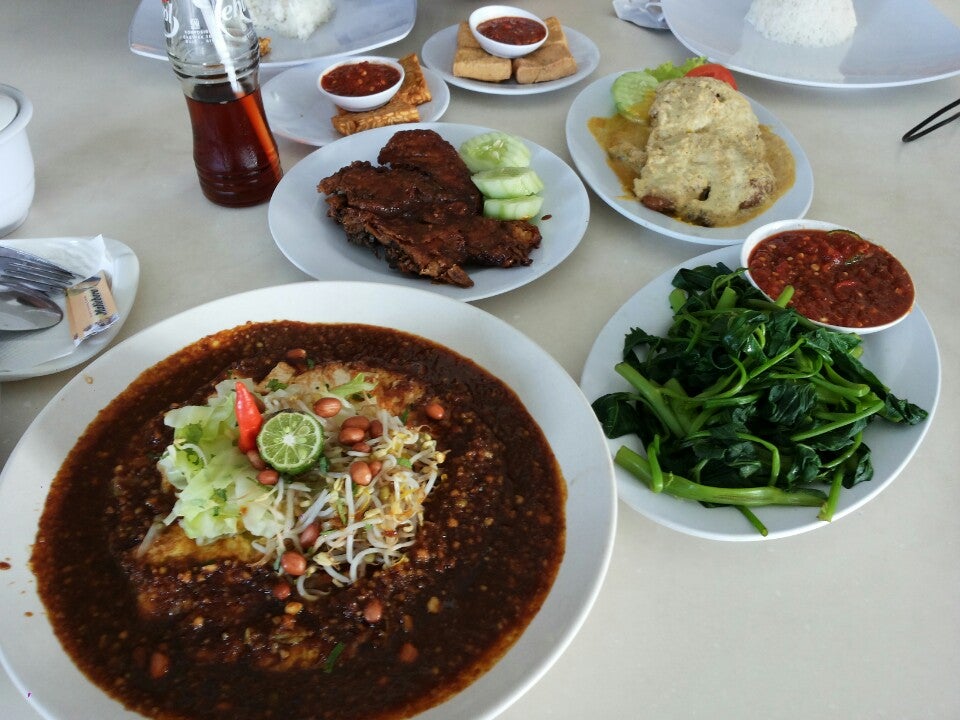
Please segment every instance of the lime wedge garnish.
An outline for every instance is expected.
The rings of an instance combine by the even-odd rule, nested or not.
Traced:
[[[322,427],[317,419],[308,413],[291,411],[278,413],[265,421],[257,437],[257,445],[261,458],[278,472],[290,474],[297,474],[306,470],[316,463],[323,449],[324,435]]]

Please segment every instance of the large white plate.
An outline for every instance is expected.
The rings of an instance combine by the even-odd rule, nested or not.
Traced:
[[[292,263],[314,278],[325,280],[368,280],[421,288],[464,301],[478,300],[517,288],[539,278],[562,262],[578,245],[585,231],[589,216],[589,202],[585,187],[573,170],[553,153],[529,141],[524,141],[532,152],[531,165],[546,184],[542,213],[552,216],[539,222],[542,237],[541,247],[531,254],[532,264],[525,267],[499,268],[467,268],[475,286],[467,288],[438,284],[393,270],[370,250],[347,242],[343,228],[327,216],[327,204],[316,186],[320,180],[356,160],[368,160],[376,164],[377,153],[397,130],[416,128],[434,130],[456,147],[470,137],[491,130],[480,126],[438,123],[422,123],[379,128],[348,136],[315,151],[296,164],[283,178],[274,193],[268,209],[269,226],[277,246]]]
[[[361,53],[403,39],[412,29],[416,20],[417,0],[333,0],[335,7],[334,15],[305,40],[284,37],[274,32],[268,33],[271,40],[271,51],[261,60],[261,68],[273,68],[286,67],[336,55]],[[161,0],[141,0],[128,31],[129,48],[136,54],[157,59],[168,60],[163,32]]]
[[[331,124],[331,117],[337,113],[336,106],[317,90],[317,81],[320,73],[337,59],[331,59],[297,66],[282,72],[264,84],[262,88],[262,97],[270,126],[274,133],[294,141],[317,146],[325,145],[343,137]],[[431,92],[431,101],[418,106],[421,122],[431,122],[439,120],[448,107],[450,98],[449,89],[441,76],[428,68],[423,68],[424,77]]]
[[[912,457],[931,424],[940,393],[940,358],[933,331],[920,308],[916,305],[911,314],[900,324],[886,331],[864,336],[862,361],[899,397],[906,398],[930,412],[927,420],[915,426],[896,426],[880,421],[870,424],[864,435],[864,441],[871,447],[875,474],[872,480],[843,491],[833,522],[860,508],[890,484]],[[636,293],[615,313],[602,330],[589,353],[581,378],[581,389],[591,402],[605,394],[629,389],[622,377],[614,371],[614,365],[621,360],[625,335],[634,327],[655,334],[664,334],[673,319],[667,296],[679,268],[723,263],[732,269],[739,267],[739,248],[723,248],[707,253],[665,272]],[[697,503],[655,493],[618,466],[615,471],[619,496],[630,507],[660,524],[691,535],[719,540],[746,541],[765,539],[734,509],[704,507]],[[755,512],[769,529],[768,539],[798,534],[823,527],[826,523],[817,519],[817,509],[798,507],[762,507]],[[639,439],[625,437],[607,440],[612,455],[623,444],[642,451]]]
[[[662,8],[670,28],[679,41],[697,55],[704,55],[737,71],[781,82],[811,86],[853,88],[882,87],[922,83],[960,74],[960,30],[926,0],[853,0],[858,23],[854,36],[838,46],[822,48],[806,48],[768,40],[744,19],[752,0],[663,0]]]
[[[612,208],[631,220],[659,233],[682,240],[705,245],[728,245],[744,241],[753,230],[773,221],[803,217],[809,208],[813,197],[813,175],[808,159],[795,137],[778,119],[758,103],[748,98],[760,123],[767,126],[786,143],[795,160],[796,172],[794,185],[772,206],[756,217],[740,225],[729,227],[702,227],[676,220],[666,215],[647,208],[634,198],[626,195],[619,179],[608,164],[606,153],[590,132],[587,122],[593,117],[610,117],[617,113],[611,95],[611,85],[622,72],[616,72],[594,81],[580,92],[569,109],[566,121],[566,139],[571,156],[579,172],[589,187]]]
[[[491,718],[501,712],[541,677],[567,646],[583,622],[598,592],[610,560],[616,520],[616,498],[611,460],[597,421],[578,386],[555,360],[512,326],[473,306],[420,290],[367,283],[322,283],[313,281],[252,291],[194,308],[141,332],[111,349],[65,386],[40,413],[14,449],[0,477],[0,546],[10,569],[4,570],[0,591],[0,658],[24,696],[30,693],[31,705],[48,719],[69,720],[79,717],[113,720],[137,718],[90,684],[63,652],[48,623],[28,563],[49,484],[76,439],[96,414],[143,370],[204,335],[251,321],[286,319],[313,322],[355,322],[389,327],[426,337],[468,357],[512,387],[543,430],[556,455],[567,484],[567,549],[549,597],[518,641],[492,669],[452,699],[417,717],[421,720],[448,718]]]
[[[455,76],[452,72],[458,26],[454,25],[437,32],[427,40],[421,51],[421,58],[425,64],[440,74],[448,83],[473,91],[493,94],[518,95],[542,93],[559,89],[578,82],[591,74],[599,63],[599,50],[592,40],[576,30],[563,26],[571,52],[577,65],[577,72],[569,76],[555,80],[529,84],[519,84],[511,79],[499,83],[474,80]]]
[[[52,360],[41,362],[28,369],[9,370],[0,368],[0,382],[12,381],[56,373],[71,368],[88,360],[104,350],[114,339],[129,315],[137,292],[139,280],[139,261],[134,252],[122,242],[104,237],[104,258],[107,266],[103,268],[110,276],[111,290],[120,317],[110,328],[84,341],[70,353]],[[40,332],[52,335],[63,335],[63,344],[71,344],[69,329],[65,319],[59,325]],[[78,238],[64,238],[68,241],[76,241]]]

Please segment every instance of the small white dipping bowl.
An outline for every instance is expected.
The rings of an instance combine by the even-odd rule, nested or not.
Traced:
[[[774,222],[760,227],[753,231],[747,238],[741,247],[740,262],[741,267],[746,268],[746,277],[756,288],[772,301],[777,300],[764,291],[757,283],[751,275],[749,261],[756,246],[766,239],[782,232],[807,229],[828,231],[835,230],[845,230],[849,232],[857,233],[849,227],[828,222],[806,219],[794,219]],[[806,318],[817,325],[842,332],[858,334],[862,335],[877,332],[894,326],[910,314],[914,304],[915,292],[910,306],[902,315],[890,322],[884,324],[861,327],[848,327],[821,322],[810,318]],[[867,239],[863,238],[872,244],[878,245]]]
[[[540,48],[546,40],[548,29],[546,25],[538,16],[525,10],[510,6],[498,5],[491,5],[476,9],[470,15],[468,21],[471,32],[484,50],[492,55],[510,59],[524,56]],[[509,44],[496,41],[489,38],[478,31],[478,25],[486,21],[501,17],[520,17],[535,21],[543,27],[545,32],[543,39],[534,43],[522,45]]]
[[[319,75],[317,82],[317,87],[321,94],[343,110],[354,112],[361,112],[375,109],[384,105],[392,99],[402,85],[404,78],[404,69],[397,61],[389,58],[369,56],[354,57],[332,64]],[[327,91],[323,86],[323,79],[335,70],[344,66],[357,65],[362,63],[379,64],[390,66],[399,72],[399,79],[391,86],[383,91],[371,94],[354,96],[340,95]]]
[[[34,196],[35,186],[35,166],[28,139],[27,126],[32,116],[33,108],[29,99],[21,92],[11,86],[0,84],[0,237],[5,236],[21,225],[27,217]]]

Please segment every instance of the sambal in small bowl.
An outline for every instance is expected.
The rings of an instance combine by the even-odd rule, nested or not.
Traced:
[[[862,334],[876,332],[893,326],[905,318],[914,307],[915,289],[909,273],[893,255],[883,247],[840,225],[816,220],[797,219],[774,222],[761,227],[750,234],[741,248],[741,266],[746,268],[746,278],[770,299],[792,308],[814,323],[839,331]]]
[[[533,13],[515,7],[500,5],[488,5],[475,10],[469,15],[468,23],[471,31],[483,50],[494,56],[511,59],[528,55],[541,47],[547,39],[548,31],[546,23]]]
[[[404,69],[397,60],[381,57],[365,56],[367,57],[354,57],[332,64],[320,73],[317,83],[319,91],[338,107],[350,112],[361,112],[381,107],[390,101],[398,91],[404,81]]]

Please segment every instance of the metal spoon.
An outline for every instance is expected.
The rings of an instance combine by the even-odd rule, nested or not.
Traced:
[[[0,285],[0,331],[26,331],[47,328],[57,324],[63,319],[63,311],[53,300],[42,293],[10,285]]]

